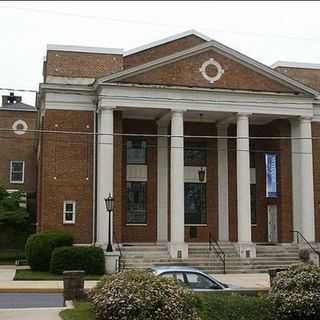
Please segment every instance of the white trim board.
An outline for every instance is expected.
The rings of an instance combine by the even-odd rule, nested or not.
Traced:
[[[109,54],[113,54],[122,55],[123,53],[123,49],[117,48],[110,48],[96,47],[84,46],[68,45],[48,44],[47,45],[47,51],[66,51],[73,52],[92,53]]]
[[[271,65],[271,68],[284,67],[292,68],[311,69],[319,69],[320,71],[320,64],[312,63],[299,62],[287,61],[277,61]]]
[[[147,44],[128,50],[124,52],[124,56],[128,56],[157,46],[170,42],[189,36],[193,35],[198,37],[206,41],[210,41],[212,39],[207,36],[193,29],[184,32],[167,37]]]

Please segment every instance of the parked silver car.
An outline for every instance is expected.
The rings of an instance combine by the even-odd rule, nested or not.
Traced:
[[[182,266],[155,266],[150,269],[153,273],[162,277],[171,278],[181,282],[192,289],[193,291],[200,292],[210,292],[220,290],[224,290],[228,291],[233,290],[240,289],[240,287],[228,284],[223,283],[217,280],[198,269],[190,267]]]

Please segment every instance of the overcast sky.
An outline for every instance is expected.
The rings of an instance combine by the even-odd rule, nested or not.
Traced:
[[[194,29],[243,53],[268,65],[278,60],[320,63],[320,2],[204,2],[197,1],[191,2],[113,2],[109,1],[103,2],[10,2],[0,1],[0,28],[1,32],[0,47],[0,88],[37,89],[42,79],[42,65],[47,43],[122,48],[126,50],[190,29]],[[25,103],[34,103],[33,95],[23,94]],[[0,91],[2,95],[8,92]]]

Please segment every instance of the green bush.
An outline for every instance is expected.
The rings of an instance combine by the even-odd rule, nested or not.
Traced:
[[[52,253],[55,248],[63,246],[68,246],[72,245],[73,241],[73,237],[68,233],[60,231],[51,231],[47,232],[42,232],[31,235],[26,242],[25,251],[28,262],[32,270],[37,271],[49,271],[49,268],[51,256]]]
[[[298,265],[290,267],[288,271],[280,272],[275,279],[271,292],[270,297],[275,307],[276,315],[277,319],[284,320],[313,320],[320,319],[320,268],[314,265],[308,264]]]
[[[125,319],[132,320],[169,320],[173,319],[178,320],[200,320],[196,312],[195,307],[197,300],[191,290],[179,285],[173,280],[160,277],[148,272],[134,271],[124,272],[104,277],[90,295],[90,299],[94,306],[96,318],[100,320],[108,320],[106,319],[121,320]]]
[[[202,320],[270,320],[274,320],[274,316],[272,306],[270,300],[265,296],[255,297],[236,294],[224,293],[221,294],[217,293],[215,294],[200,294],[201,302],[197,309]]]
[[[52,254],[51,258],[50,267],[50,272],[60,274],[66,270],[84,270],[88,274],[105,274],[105,266],[104,253],[102,249],[98,247],[61,247],[55,249]]]

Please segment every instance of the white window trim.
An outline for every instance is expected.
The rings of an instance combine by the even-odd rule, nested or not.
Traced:
[[[64,200],[63,207],[63,224],[75,224],[76,208],[76,201],[72,200],[66,200],[65,202]],[[68,204],[72,204],[73,206],[73,219],[71,220],[66,220],[66,215],[67,211],[66,210],[66,205]]]
[[[11,160],[10,163],[10,183],[13,184],[24,184],[25,168],[25,161],[23,160]],[[21,163],[21,161],[23,165],[22,170],[22,179],[23,180],[19,181],[12,180],[13,167],[13,163],[16,163],[14,162],[18,162]]]

